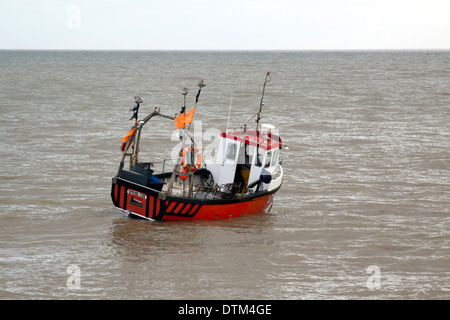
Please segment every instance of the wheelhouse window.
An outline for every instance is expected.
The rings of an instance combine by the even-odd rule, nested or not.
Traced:
[[[237,145],[234,143],[228,143],[227,148],[226,158],[229,160],[235,160],[236,158]]]
[[[272,155],[272,151],[268,151],[265,159],[265,166],[266,168],[270,166],[271,162]]]
[[[278,163],[279,149],[276,149],[272,150],[273,152],[271,164],[271,166],[275,166]]]
[[[244,158],[244,162],[243,164],[249,168],[252,163],[254,154],[255,152],[255,146],[249,144],[245,144],[245,151]]]
[[[255,165],[259,167],[261,167],[263,165],[263,161],[265,153],[265,150],[261,148],[257,148],[258,151],[256,157],[256,161]]]

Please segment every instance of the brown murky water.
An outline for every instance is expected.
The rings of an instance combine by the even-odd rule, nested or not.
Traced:
[[[1,51],[0,56],[0,183],[0,299],[450,299],[450,52],[65,52]],[[289,150],[282,150],[285,182],[277,194],[272,212],[226,220],[187,222],[149,222],[127,218],[111,204],[110,180],[118,168],[121,139],[131,125],[129,111],[135,94],[142,95],[141,117],[157,107],[168,114],[177,113],[183,102],[180,90],[186,86],[192,88],[187,100],[193,104],[197,79],[206,79],[207,87],[202,91],[194,125],[199,135],[210,129],[226,129],[232,94],[230,126],[235,126],[257,111],[264,75],[271,70],[272,80],[266,88],[263,122],[275,124]],[[172,123],[162,121],[154,124],[154,133],[148,132],[148,161],[166,158],[161,146],[173,147],[177,142],[171,139]],[[202,147],[211,145],[212,139],[205,134]]]

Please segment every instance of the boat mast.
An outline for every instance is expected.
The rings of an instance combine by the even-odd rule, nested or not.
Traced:
[[[129,110],[134,112],[130,120],[135,119],[135,124],[131,128],[130,133],[123,139],[127,138],[126,143],[122,147],[123,154],[122,155],[121,163],[125,161],[126,156],[130,156],[130,166],[129,170],[132,170],[136,162],[138,162],[139,145],[142,127],[154,116],[161,116],[161,117],[173,120],[175,119],[174,117],[160,113],[160,108],[155,108],[153,112],[145,117],[143,120],[138,121],[138,113],[140,105],[144,100],[138,96],[135,96],[134,99],[137,105]],[[130,153],[128,153],[128,149],[133,145],[133,151]],[[117,174],[121,171],[119,170]]]
[[[186,141],[188,136],[191,140],[191,144],[193,147],[195,143],[193,138],[188,131],[191,125],[190,123],[187,129],[182,129],[184,134],[180,135],[181,143],[181,147],[180,151],[177,156],[177,158],[170,180],[168,185],[167,194],[170,195],[172,191],[173,185],[175,181],[176,176],[179,175],[181,165],[180,160],[180,156],[182,151],[185,147],[187,145]],[[194,107],[196,107],[200,96],[201,90],[206,84],[204,80],[199,80],[197,84],[199,88],[199,90],[196,96],[196,99]],[[181,92],[184,97],[184,105],[181,110],[180,114],[184,113],[186,109],[186,96],[189,90],[185,87]],[[193,181],[192,176],[191,178],[192,173],[188,173],[190,174],[189,179],[189,186],[188,197],[192,196],[192,191],[193,187],[192,185]],[[193,159],[193,157],[190,158]]]
[[[135,119],[135,128],[138,124],[138,116],[140,104],[144,101],[143,100],[140,96],[134,96],[134,100],[136,104],[137,105],[133,107],[129,110],[134,112],[130,120]],[[130,169],[131,171],[137,161],[136,139],[136,131],[134,132],[133,141],[133,149],[134,149],[130,157]]]
[[[259,110],[257,114],[256,125],[256,132],[259,132],[260,128],[260,122],[262,110],[262,108],[264,104],[263,100],[265,91],[266,83],[270,81],[271,80],[270,76],[270,72],[267,72],[264,83],[263,88],[262,95],[260,103]]]
[[[260,140],[259,138],[261,133],[260,130],[260,122],[262,110],[262,108],[264,104],[263,100],[265,91],[266,83],[271,80],[270,76],[270,72],[267,72],[264,83],[263,87],[262,96],[261,98],[259,110],[257,114],[256,125],[256,139],[257,143],[256,152],[256,157],[258,164],[259,162],[259,158],[258,156],[259,152]]]
[[[264,96],[265,89],[266,83],[270,81],[271,80],[270,76],[270,72],[267,72],[264,83],[262,95],[260,103],[259,110],[248,119],[240,124],[235,130],[235,131],[244,127],[244,131],[245,131],[245,127],[244,126],[252,120],[255,116],[257,117],[256,122],[256,132],[259,132],[260,127],[259,124],[261,118],[262,108],[264,104],[263,100]]]

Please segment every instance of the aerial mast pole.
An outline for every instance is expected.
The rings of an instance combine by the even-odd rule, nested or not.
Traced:
[[[261,112],[262,114],[262,108],[264,104],[263,100],[265,91],[266,83],[270,81],[271,80],[270,76],[270,72],[267,72],[264,83],[263,88],[262,95],[259,108],[257,115],[256,123],[257,123],[256,127],[256,131],[259,132],[260,126]]]
[[[172,191],[174,182],[175,182],[176,175],[179,175],[181,166],[180,161],[180,154],[181,152],[187,144],[186,140],[189,137],[191,141],[191,161],[193,161],[193,153],[194,141],[193,137],[189,134],[188,130],[190,129],[190,122],[187,129],[183,128],[183,136],[180,135],[182,145],[180,152],[177,157],[177,159],[173,171],[168,185],[167,194],[170,195]],[[196,107],[200,96],[201,90],[206,84],[204,80],[200,80],[197,84],[199,88],[199,90],[196,96],[195,107]],[[186,96],[188,92],[188,88],[184,88],[181,93],[184,97],[184,106],[183,106],[180,114],[186,114]],[[190,183],[189,187],[188,196],[192,196],[192,187],[193,179],[190,175],[189,179]]]
[[[134,96],[134,100],[136,104],[137,105],[133,107],[129,110],[134,112],[130,120],[135,119],[135,127],[137,127],[138,121],[138,114],[140,105],[143,101],[143,99],[139,96]],[[137,157],[136,142],[136,131],[134,131],[133,144],[133,152],[130,157],[130,169],[131,171],[137,161]],[[137,134],[140,135],[140,132]]]

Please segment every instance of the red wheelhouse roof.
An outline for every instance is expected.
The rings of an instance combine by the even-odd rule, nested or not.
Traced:
[[[245,133],[241,131],[229,132],[222,132],[220,136],[228,139],[240,141],[250,145],[257,146],[265,150],[270,150],[280,148],[282,147],[282,142],[280,137],[270,132],[264,131],[247,130]]]

